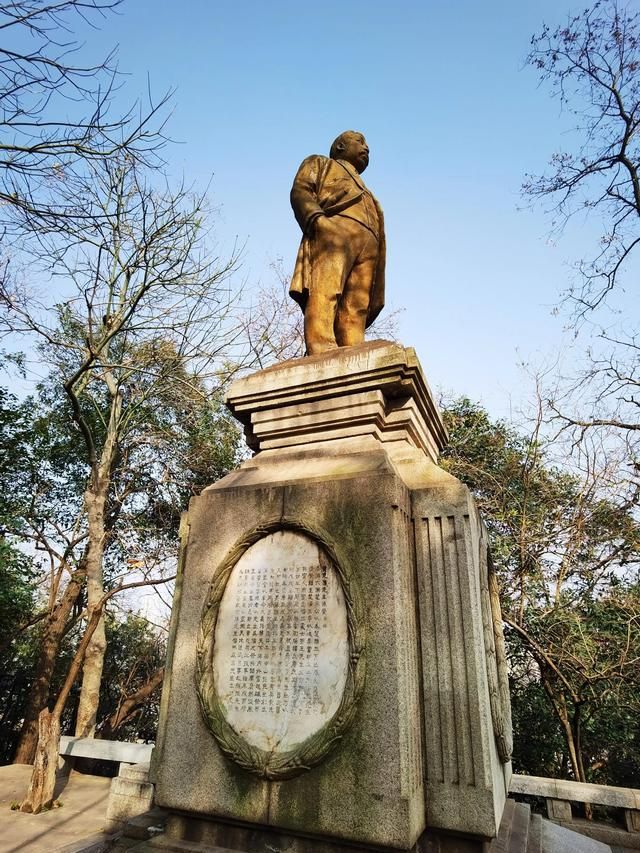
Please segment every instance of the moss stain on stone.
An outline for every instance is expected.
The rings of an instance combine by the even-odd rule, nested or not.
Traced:
[[[336,544],[340,552],[346,551],[349,557],[353,557],[362,549],[366,547],[368,538],[366,521],[362,506],[358,506],[344,499],[328,504],[323,523],[324,527]]]
[[[232,771],[234,790],[234,805],[241,814],[247,813],[248,808],[249,813],[253,813],[255,809],[252,805],[252,801],[257,787],[268,784],[257,779],[247,772],[232,765]]]

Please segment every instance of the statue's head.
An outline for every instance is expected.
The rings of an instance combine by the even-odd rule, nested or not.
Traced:
[[[363,135],[355,131],[349,130],[340,134],[331,145],[330,154],[331,159],[340,159],[345,160],[353,165],[356,170],[361,173],[365,170],[369,162],[369,148]]]

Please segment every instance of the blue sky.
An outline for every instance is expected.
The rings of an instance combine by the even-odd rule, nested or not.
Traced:
[[[507,415],[530,394],[519,361],[548,362],[561,344],[563,320],[551,312],[568,280],[570,261],[590,251],[595,233],[580,222],[556,246],[547,240],[550,221],[541,211],[521,211],[520,188],[525,172],[540,172],[555,149],[571,143],[568,119],[524,62],[531,36],[544,22],[562,23],[571,7],[560,0],[520,3],[507,0],[441,2],[373,2],[325,0],[321,3],[187,0],[181,4],[156,0],[129,0],[89,38],[89,50],[119,45],[120,67],[130,73],[124,91],[129,97],[145,90],[147,73],[156,96],[169,87],[177,88],[170,132],[181,143],[171,151],[171,171],[203,185],[213,175],[211,195],[220,212],[216,227],[221,254],[229,253],[236,239],[246,244],[241,279],[254,286],[272,279],[269,264],[280,256],[291,270],[300,235],[287,201],[291,181],[300,161],[310,153],[326,153],[332,138],[348,127],[364,132],[371,148],[371,163],[364,177],[385,210],[388,247],[388,304],[405,310],[400,319],[401,342],[416,348],[431,385],[484,401],[494,415]]]

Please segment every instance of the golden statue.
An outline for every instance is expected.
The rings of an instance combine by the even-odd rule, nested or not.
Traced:
[[[304,315],[304,330],[307,355],[314,355],[342,346],[350,346],[364,341],[365,328],[373,322],[384,306],[384,276],[386,249],[382,208],[360,178],[369,161],[369,149],[363,134],[348,130],[338,136],[331,146],[329,157],[313,155],[305,159],[296,174],[290,196],[292,208],[303,233],[289,294],[301,305]]]

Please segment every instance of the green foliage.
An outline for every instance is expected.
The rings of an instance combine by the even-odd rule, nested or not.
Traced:
[[[105,657],[102,688],[98,713],[99,729],[104,727],[108,719],[118,708],[120,702],[144,686],[158,669],[164,666],[166,651],[165,634],[143,618],[134,614],[128,614],[124,620],[116,620],[112,615],[107,622],[107,651]],[[142,707],[135,710],[131,718],[118,728],[116,736],[118,740],[142,740],[154,742],[156,735],[159,710],[160,690],[156,691]]]
[[[593,464],[586,473],[565,471],[550,460],[550,447],[540,437],[539,423],[529,437],[501,421],[493,422],[483,408],[462,397],[446,407],[444,415],[451,438],[441,464],[471,487],[490,532],[494,560],[500,576],[512,678],[516,770],[537,775],[566,775],[569,766],[573,775],[621,785],[638,762],[637,692],[640,685],[640,605],[637,576],[640,559],[640,534],[636,507],[599,480]],[[540,735],[533,750],[530,735],[536,720]],[[619,743],[624,761],[615,763],[614,745]]]
[[[78,456],[76,435],[69,429],[67,417],[54,402],[50,388],[44,385],[36,395],[19,402],[4,389],[0,388],[0,518],[8,542],[38,542],[52,522],[63,529],[72,525],[81,505],[82,488],[86,478],[86,466]]]
[[[14,642],[6,645],[0,656],[0,765],[10,762],[17,744],[29,690],[32,681],[39,648],[39,635],[36,629],[6,637]],[[21,615],[26,619],[30,614],[30,610]],[[4,584],[4,578],[0,578],[0,584]]]
[[[52,376],[41,384],[35,396],[20,403],[0,387],[0,638],[0,762],[10,761],[17,742],[46,619],[21,632],[38,613],[46,611],[51,560],[57,571],[62,566],[57,555],[65,553],[70,570],[81,562],[84,551],[82,504],[89,470],[70,415],[69,402]],[[127,387],[128,405],[138,407],[120,444],[107,501],[106,575],[108,585],[129,571],[175,560],[179,519],[191,496],[235,466],[239,455],[240,434],[217,395],[208,395],[203,388],[195,392],[193,383],[172,382],[168,374],[164,386],[157,384],[149,395],[133,378]],[[133,690],[163,656],[162,643],[145,622],[131,617],[123,623],[108,618],[109,642],[99,720],[111,715],[124,688],[121,678],[130,675]],[[153,702],[118,731],[118,737],[153,739],[158,706]],[[70,624],[52,675],[51,696],[55,696],[63,680],[78,640],[79,627]],[[97,385],[89,388],[83,402],[97,435],[110,402]],[[73,691],[63,722],[66,730],[71,730],[79,690]],[[72,621],[84,605],[81,600],[71,615]],[[65,585],[69,570],[61,570],[61,583]]]
[[[557,777],[563,774],[563,770],[566,766],[566,747],[560,726],[557,720],[550,712],[548,699],[538,680],[533,680],[520,684],[511,686],[512,716],[514,732],[514,746],[513,763],[515,772],[545,777]]]
[[[20,626],[28,621],[33,614],[35,593],[34,588],[35,575],[29,558],[24,554],[4,540],[0,540],[0,650],[4,650],[11,642]]]
[[[33,618],[36,606],[35,572],[31,557],[19,548],[10,530],[22,527],[21,514],[30,498],[28,469],[29,465],[28,439],[29,435],[29,420],[27,408],[20,405],[14,397],[0,387],[0,764],[8,761],[15,745],[20,723],[20,709],[26,697],[33,671],[35,649],[33,644],[20,635],[20,629]]]

